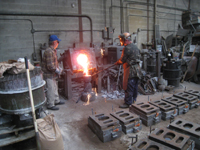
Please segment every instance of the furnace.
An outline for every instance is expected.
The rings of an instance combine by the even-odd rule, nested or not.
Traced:
[[[94,82],[92,77],[91,76],[96,70],[97,66],[96,62],[96,58],[94,48],[84,48],[78,47],[80,48],[70,48],[63,53],[58,61],[63,63],[64,73],[65,71],[64,79],[59,82],[65,83],[63,86],[64,90],[64,94],[69,100],[72,96],[72,87],[71,82],[72,80],[81,79],[84,81],[84,89],[80,96],[78,101],[77,102],[81,99],[81,100],[86,101],[89,99],[91,101],[95,100],[95,94],[92,90],[92,84],[90,83]]]

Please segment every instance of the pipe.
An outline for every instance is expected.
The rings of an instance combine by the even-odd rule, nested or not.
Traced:
[[[1,19],[0,17],[0,20],[20,20],[29,21],[31,24],[31,30],[33,41],[34,56],[35,55],[34,57],[36,57],[35,43],[34,36],[34,31],[33,24],[32,20],[28,19]],[[33,58],[36,59],[38,58]]]
[[[137,10],[147,11],[147,9],[144,9],[132,7],[126,7],[128,6],[122,8]],[[176,15],[174,14],[176,13],[172,13],[166,12],[168,13],[161,11],[156,11],[163,14],[167,14]],[[114,6],[110,6],[110,9],[112,7],[121,8],[120,6],[112,5]],[[154,11],[152,10],[148,10],[152,12]],[[181,16],[183,15],[179,14],[181,15],[177,14],[175,14]],[[129,3],[128,2],[128,4],[129,4]]]
[[[123,0],[120,0],[120,24],[121,34],[124,32],[123,27]]]
[[[190,9],[191,5],[191,0],[189,0],[188,3],[188,10],[191,10],[191,7]]]
[[[120,8],[131,9],[137,10],[148,11],[145,9],[140,9],[132,7],[126,7],[128,6],[124,7],[112,5],[112,0],[111,1],[111,6],[109,7],[109,11],[110,25],[112,28],[112,10],[113,6],[114,8],[118,8],[122,9]],[[127,32],[129,32],[128,20],[128,16],[139,16],[141,15],[127,15],[126,18],[127,25],[126,29],[127,27]],[[159,11],[155,11],[157,12],[166,14],[170,14],[175,15],[174,13],[168,13]],[[166,19],[168,20],[173,20],[175,19]],[[161,19],[165,19],[167,18],[158,18]],[[143,17],[148,17],[146,16],[141,16]],[[121,24],[121,19],[120,21],[120,26]],[[180,21],[182,20],[178,20],[176,21]],[[121,25],[120,28],[121,29],[122,29]],[[153,10],[148,10],[151,11]],[[152,18],[154,17],[149,17]]]
[[[125,16],[126,27],[126,31],[129,32],[129,24],[127,16],[129,15],[129,11],[127,9],[130,9],[128,8],[127,7],[127,3],[125,9],[126,7],[126,15],[125,13],[126,18]]]
[[[177,8],[163,5],[157,5],[158,8],[173,9],[174,10],[182,11],[186,11],[186,9]],[[147,5],[148,4],[144,2],[132,1],[127,0],[123,1],[126,3],[133,4],[143,5]],[[150,3],[149,2],[149,6],[154,6],[154,4]]]
[[[114,64],[113,64],[108,67],[104,69],[93,74],[91,76],[97,75],[98,74],[105,70],[106,70],[116,65]]]
[[[158,83],[160,83],[160,64],[161,52],[156,52],[156,75],[158,78]]]
[[[123,0],[123,4],[125,2],[128,4],[136,4],[141,5],[154,6],[154,4],[141,2],[135,1],[131,1],[125,0],[124,2]],[[109,10],[110,16],[109,14],[110,18],[110,25],[112,28],[112,8],[115,7],[121,8],[121,4],[120,2],[120,6],[113,6],[112,4],[113,4],[112,0],[111,1],[111,6],[110,5]],[[157,7],[162,8],[168,9],[172,9],[180,11],[185,11],[185,9],[182,9],[171,7],[161,5],[157,5]],[[122,7],[125,8],[130,9],[132,8],[126,7]],[[167,13],[170,14],[172,13]],[[128,23],[128,18],[127,21]],[[145,11],[147,11],[146,9]],[[120,28],[122,28],[121,26]]]
[[[102,1],[104,2],[104,26],[106,27],[107,26],[106,17],[106,0]]]
[[[110,16],[109,14],[110,18],[110,27],[112,27],[112,3],[113,5],[112,0],[111,1],[111,6],[109,8],[109,12]]]
[[[0,15],[7,16],[32,16],[47,17],[85,17],[89,19],[90,23],[90,27],[91,35],[90,34],[91,38],[91,46],[93,42],[93,31],[92,27],[93,28],[91,16],[90,18],[88,15],[84,15],[70,14],[58,14],[60,15],[56,14],[29,14],[17,13],[11,14],[13,13],[8,13],[0,12]]]
[[[82,9],[81,1],[82,0],[78,0],[78,14],[81,15],[82,14],[82,10],[81,7]],[[82,19],[83,18],[79,17],[79,30],[82,31],[83,29],[82,23]],[[83,41],[83,34],[81,31],[79,34],[79,42],[82,43]]]
[[[149,40],[149,0],[147,0],[147,43]]]
[[[170,20],[181,21],[183,20],[179,20],[167,18],[160,18],[158,19]],[[146,17],[148,16],[136,15],[128,15],[128,17],[131,16],[144,17],[148,18]],[[153,17],[148,17],[151,18],[155,18]]]
[[[170,30],[158,30],[161,32],[176,32],[178,31]],[[139,30],[142,31],[155,31],[153,30],[141,29]]]
[[[35,30],[32,32],[85,32],[90,31],[92,30]],[[102,30],[93,30],[93,32],[102,32]]]
[[[157,3],[157,0],[154,0],[154,39],[155,43],[154,41],[155,47],[156,52],[157,50],[157,46],[156,33],[156,26],[157,22],[156,17]]]
[[[4,19],[0,18],[0,20],[19,20],[30,21],[31,25],[31,31],[33,42],[34,55],[33,58],[34,56],[33,60],[37,60],[36,54],[35,43],[34,37],[34,33],[41,32],[83,32],[92,31],[90,30],[35,30],[33,26],[33,21],[29,19]],[[93,32],[102,32],[102,30],[93,30]]]

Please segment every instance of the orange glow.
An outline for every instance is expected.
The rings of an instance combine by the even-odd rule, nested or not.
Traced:
[[[96,97],[97,95],[98,97],[97,90],[96,88],[92,88],[92,91],[94,91]]]
[[[79,54],[77,58],[77,62],[83,67],[84,72],[86,75],[87,77],[88,75],[88,66],[89,62],[88,64],[88,59],[87,55],[83,54]]]
[[[119,128],[118,128],[114,130],[112,131],[114,132],[118,132],[119,130]]]
[[[86,105],[84,106],[89,105],[91,96],[89,93],[87,96],[88,100],[86,104],[83,105]]]
[[[156,117],[158,117],[159,113],[157,111],[156,113]]]
[[[103,57],[104,53],[105,50],[101,49],[101,54]]]
[[[140,123],[139,123],[134,126],[138,127],[140,126]]]

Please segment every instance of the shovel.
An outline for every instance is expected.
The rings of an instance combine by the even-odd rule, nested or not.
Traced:
[[[37,150],[41,150],[40,142],[39,139],[39,135],[37,125],[35,111],[34,103],[33,98],[31,86],[30,76],[28,62],[27,63],[27,59],[25,56],[24,60],[25,58],[25,65],[26,69],[27,77],[29,92],[30,99],[32,111],[33,120],[35,131],[36,140],[37,146]]]

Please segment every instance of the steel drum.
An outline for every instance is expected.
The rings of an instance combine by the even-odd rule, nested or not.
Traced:
[[[21,73],[16,75],[8,74],[4,75],[4,76],[5,77],[0,79],[0,112],[9,114],[13,114],[18,115],[28,113],[32,111],[31,106],[29,94],[28,84],[27,77],[26,73]],[[30,71],[31,85],[34,103],[35,109],[37,109],[41,107],[45,104],[46,100],[44,90],[45,81],[43,79],[43,75],[40,67],[36,67],[34,70]]]

